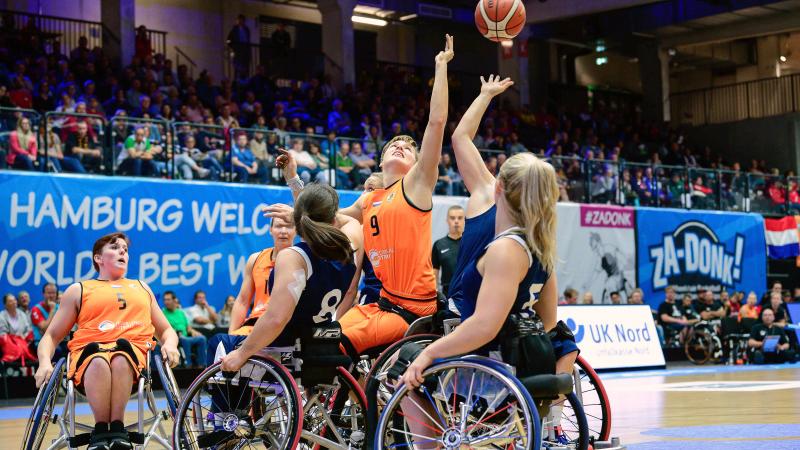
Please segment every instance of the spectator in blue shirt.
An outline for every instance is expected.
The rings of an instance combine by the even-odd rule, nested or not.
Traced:
[[[248,146],[248,139],[246,133],[241,133],[236,136],[235,143],[231,146],[233,171],[237,174],[239,182],[245,183],[249,181],[250,176],[258,176],[262,182],[266,182],[267,175],[267,171],[265,167],[258,164],[255,157]]]

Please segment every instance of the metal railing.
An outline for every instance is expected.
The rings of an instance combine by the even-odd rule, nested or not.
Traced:
[[[258,44],[237,44],[235,48],[232,46],[226,46],[224,66],[224,76],[232,80],[237,78],[248,77],[254,74],[258,65],[261,63],[261,46]]]
[[[154,54],[161,54],[166,56],[167,46],[167,32],[158,30],[154,30],[147,28],[146,32],[151,45],[152,50]]]
[[[167,120],[130,117],[125,115],[113,116],[109,121],[108,133],[111,147],[112,161],[112,174],[116,174],[123,168],[124,160],[121,156],[123,151],[127,146],[128,139],[133,136],[137,128],[142,128],[151,148],[154,174],[174,178],[174,162],[170,127]]]
[[[195,71],[198,67],[194,60],[189,57],[186,53],[179,48],[180,47],[175,46],[174,48],[176,57],[175,60],[175,67],[177,68],[181,66],[181,65],[186,63],[189,77],[194,78]]]
[[[10,145],[11,134],[15,132],[19,119],[25,117],[29,119],[31,123],[31,130],[35,133],[37,146],[39,150],[38,154],[42,155],[42,142],[40,134],[41,116],[37,111],[29,109],[17,108],[0,107],[0,168],[6,168],[6,157],[11,150]],[[33,163],[38,166],[39,160]]]
[[[5,10],[0,10],[0,15],[2,15],[5,27],[12,28],[5,22],[10,19],[13,29],[21,31],[27,36],[36,35],[44,45],[46,53],[56,52],[65,55],[69,55],[72,49],[78,47],[80,37],[86,37],[89,49],[103,46],[103,26],[100,22],[96,22],[15,11]]]
[[[30,117],[33,129],[47,132],[40,138],[47,168],[50,161],[50,131],[66,134],[65,128],[71,130],[83,121],[87,121],[94,131],[102,157],[94,172],[114,175],[118,173],[119,147],[132,132],[131,127],[146,126],[153,144],[163,148],[163,169],[159,174],[173,178],[194,178],[241,182],[282,184],[282,173],[273,166],[279,148],[308,151],[317,163],[317,168],[310,167],[300,175],[308,181],[316,181],[347,189],[362,184],[371,173],[378,170],[382,142],[374,149],[363,149],[363,139],[335,137],[313,134],[283,132],[264,128],[239,128],[227,129],[221,126],[117,116],[108,121],[97,115],[49,112],[42,118],[36,111],[0,107],[0,151],[8,147],[7,140],[21,114]],[[737,171],[610,160],[585,159],[575,156],[552,155],[547,158],[556,170],[562,192],[562,200],[630,206],[668,207],[701,210],[722,210],[760,213],[766,215],[800,214],[800,178]],[[346,161],[341,153],[344,146],[352,148],[357,145],[376,163],[371,170],[359,170],[355,164],[347,171],[339,170],[339,160]],[[244,176],[241,167],[234,167],[233,158],[240,145],[245,145],[258,164]],[[507,153],[501,150],[480,149],[485,160]],[[82,155],[74,155],[86,164]]]
[[[73,156],[79,159],[84,166],[88,165],[90,171],[97,173],[110,173],[111,166],[107,164],[111,161],[108,152],[108,146],[106,140],[106,133],[108,122],[103,116],[92,114],[57,112],[46,112],[45,117],[46,130],[44,139],[45,155],[48,166],[50,161],[49,147],[49,137],[51,131],[60,133],[63,146],[68,142],[68,135],[77,132],[80,122],[85,122],[88,127],[87,135],[89,144],[97,148],[92,149],[100,151],[100,155],[79,154]],[[65,155],[69,156],[72,152],[66,150]]]
[[[800,74],[777,77],[683,92],[675,93],[670,96],[671,121],[676,124],[701,125],[720,123],[773,116],[800,111]]]

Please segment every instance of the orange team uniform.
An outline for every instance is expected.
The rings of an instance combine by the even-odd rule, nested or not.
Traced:
[[[89,280],[80,283],[82,291],[77,320],[77,330],[68,344],[70,355],[70,365],[67,376],[75,381],[76,386],[81,386],[84,372],[92,359],[103,358],[110,364],[112,357],[120,354],[126,358],[137,375],[144,369],[148,350],[153,348],[154,328],[151,317],[152,297],[139,280],[123,278],[115,281]],[[84,358],[78,366],[81,355],[87,345],[95,342],[100,345],[100,351]],[[136,360],[128,353],[118,349],[116,342],[119,338],[130,342]]]
[[[362,202],[364,247],[376,275],[382,284],[381,297],[416,316],[430,315],[436,311],[436,284],[431,259],[432,238],[431,221],[431,210],[420,210],[405,197],[403,179],[383,189],[379,189],[365,195]],[[367,349],[393,342],[401,338],[408,328],[409,323],[400,315],[381,309],[376,303],[365,305],[356,305],[339,320],[345,336],[345,346],[361,354]]]
[[[270,298],[268,287],[268,281],[275,264],[273,257],[274,247],[263,250],[257,257],[253,266],[251,274],[254,285],[254,292],[253,305],[250,314],[240,328],[234,331],[233,335],[247,336],[251,333],[255,323],[260,316],[264,313]]]

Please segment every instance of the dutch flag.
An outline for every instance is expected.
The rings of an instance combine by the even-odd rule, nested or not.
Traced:
[[[768,250],[768,256],[773,259],[783,259],[793,257],[800,255],[800,232],[797,230],[800,225],[800,216],[788,216],[781,219],[765,219],[766,239]]]

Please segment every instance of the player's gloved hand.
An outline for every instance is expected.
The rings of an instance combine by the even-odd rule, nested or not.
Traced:
[[[171,368],[175,367],[179,364],[180,360],[180,354],[176,346],[172,345],[164,345],[161,349],[162,357],[164,361],[168,363]]]
[[[35,374],[36,387],[39,388],[46,383],[47,383],[54,369],[52,365],[49,361],[42,361],[39,366]]]

